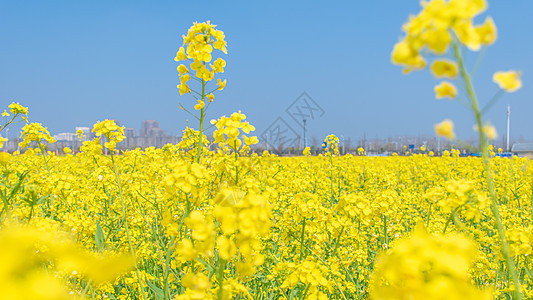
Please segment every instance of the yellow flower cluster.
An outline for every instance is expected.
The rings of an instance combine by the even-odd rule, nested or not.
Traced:
[[[520,77],[520,73],[516,71],[510,70],[511,71],[503,72],[504,71],[495,72],[493,76],[493,81],[498,84],[501,89],[506,91],[508,92],[512,92],[516,91],[521,88],[522,84]]]
[[[204,89],[217,73],[224,73],[225,61],[214,57],[215,48],[226,53],[225,35],[209,22],[193,24],[176,56],[177,61],[192,59],[190,66],[178,65],[180,94],[192,92],[188,84],[193,75],[203,86],[195,109],[201,111],[199,132],[187,127],[180,144],[114,153],[118,143],[124,140],[124,129],[110,120],[96,123],[93,130],[99,138],[84,142],[80,154],[46,155],[45,145],[55,141],[39,122],[23,126],[21,148],[35,141],[42,152],[46,169],[31,147],[24,154],[0,154],[0,299],[64,299],[89,297],[95,299],[365,299],[462,299],[519,298],[523,286],[525,297],[533,297],[532,254],[533,245],[531,204],[533,168],[528,159],[497,157],[486,140],[497,135],[491,126],[484,127],[475,96],[470,99],[479,126],[483,157],[461,158],[457,149],[445,150],[440,158],[423,146],[420,153],[403,157],[370,157],[359,147],[357,156],[339,156],[338,137],[329,134],[322,145],[327,155],[312,156],[309,147],[304,150],[305,157],[280,157],[264,152],[262,156],[250,152],[258,137],[248,135],[255,129],[240,111],[214,121],[213,146],[204,135],[205,100],[214,101],[214,91],[223,89],[227,81],[218,79],[216,90]],[[430,68],[435,78],[464,78],[469,95],[474,95],[457,42],[474,51],[495,41],[497,31],[491,18],[476,27],[471,21],[487,7],[484,0],[434,0],[422,2],[423,10],[403,27],[407,36],[395,46],[391,59],[409,71],[426,67],[425,50],[441,55],[453,46],[456,60],[434,59]],[[519,72],[495,73],[494,80],[503,90],[514,91],[521,87]],[[456,98],[457,91],[451,82],[443,82],[434,89],[438,98]],[[434,127],[438,135],[454,139],[453,122],[446,120]],[[13,118],[20,115],[24,120],[28,110],[18,104],[9,106]],[[106,138],[105,148],[112,150],[110,158],[102,154],[101,136]]]
[[[46,146],[45,142],[47,142],[49,145],[57,141],[51,136],[46,127],[43,127],[41,123],[30,123],[22,127],[21,136],[19,137],[23,140],[19,144],[20,148],[25,148],[29,146],[31,142],[36,142],[38,147],[42,149]]]
[[[13,102],[7,107],[9,108],[9,112],[13,115],[12,117],[13,119],[20,115],[22,119],[26,122],[27,122],[28,108],[23,106],[18,103]],[[2,114],[2,116],[7,117],[11,115],[5,109]]]
[[[4,141],[5,142],[9,140],[7,138],[3,138],[0,134],[0,149],[3,148]]]
[[[409,72],[416,69],[423,69],[426,65],[426,61],[422,54],[423,50],[427,49],[433,53],[439,55],[445,54],[453,40],[454,35],[462,44],[475,51],[479,50],[482,45],[489,45],[495,42],[497,35],[495,25],[491,17],[487,17],[482,25],[473,25],[473,19],[485,10],[487,5],[484,0],[432,0],[422,2],[423,7],[421,11],[418,15],[410,17],[408,22],[403,27],[403,31],[407,34],[402,40],[395,45],[391,58],[393,63],[404,66],[404,72]]]
[[[259,143],[256,136],[249,136],[243,135],[255,131],[255,127],[248,122],[245,115],[239,111],[240,112],[235,112],[229,117],[222,116],[217,120],[213,120],[210,122],[218,128],[213,132],[214,143],[218,143],[220,148],[228,148],[236,152],[242,152],[244,153],[250,150],[249,146]],[[244,146],[242,147],[244,141]]]
[[[185,193],[187,199],[196,205],[200,205],[202,200],[199,196],[201,192],[201,184],[206,172],[204,167],[196,163],[189,163],[185,161],[177,161],[172,165],[170,174],[164,177],[163,181],[169,195],[167,196],[172,197],[177,193]]]
[[[226,63],[222,58],[217,58],[212,64],[208,64],[213,60],[213,50],[217,49],[226,54],[226,44],[224,32],[214,28],[217,27],[208,21],[203,23],[195,23],[189,30],[187,34],[183,36],[183,45],[179,50],[174,60],[181,61],[189,59],[194,60],[189,66],[191,70],[196,72],[194,76],[200,79],[204,82],[211,81],[216,73],[223,73]],[[192,92],[187,82],[191,79],[191,73],[185,64],[180,64],[177,68],[180,78],[180,83],[178,87],[181,95]],[[218,79],[219,90],[225,88],[226,80],[222,81]],[[199,103],[203,107],[204,103]],[[198,100],[203,102],[203,99]]]
[[[66,234],[59,231],[57,224],[43,220],[36,226],[31,226],[14,223],[9,224],[0,231],[0,278],[1,282],[0,298],[5,299],[76,299],[64,287],[58,279],[61,273],[68,274],[72,278],[87,278],[97,284],[114,281],[120,273],[125,273],[133,268],[134,262],[130,256],[108,254],[104,255],[89,252],[75,244]]]
[[[339,154],[339,150],[338,147],[339,141],[338,137],[332,134],[331,134],[327,136],[322,144],[322,148],[328,153],[335,154]]]
[[[389,251],[377,258],[374,273],[371,280],[371,292],[374,299],[491,299],[491,291],[482,291],[471,284],[468,274],[469,267],[476,257],[476,247],[467,239],[458,235],[434,236],[427,234],[424,229],[418,228],[410,238],[397,241]]]
[[[114,120],[109,120],[105,119],[107,120],[97,122],[93,127],[92,132],[95,132],[96,136],[99,137],[103,135],[107,140],[104,144],[105,147],[112,151],[114,151],[116,147],[116,144],[121,142],[125,139],[124,128],[116,124]]]
[[[264,197],[253,192],[245,193],[229,189],[222,189],[213,200],[215,204],[214,213],[215,218],[219,223],[222,234],[217,239],[217,244],[219,251],[219,256],[225,261],[236,260],[235,264],[236,270],[240,278],[245,278],[252,275],[256,272],[256,268],[264,263],[264,256],[260,253],[262,246],[260,237],[265,237],[269,234],[271,225],[270,220],[272,216],[270,210],[270,205]],[[235,258],[238,251],[240,258]]]
[[[301,298],[362,298],[407,293],[430,296],[439,291],[444,295],[454,295],[455,291],[466,291],[465,295],[477,297],[477,288],[470,285],[470,276],[479,288],[490,289],[509,296],[512,290],[502,276],[506,271],[497,268],[502,262],[484,187],[481,161],[477,158],[461,158],[455,150],[442,157],[423,155],[403,157],[339,156],[278,157],[274,155],[237,157],[238,172],[233,171],[234,154],[206,149],[205,159],[198,164],[178,146],[169,145],[161,149],[131,150],[115,156],[123,193],[130,238],[134,246],[140,280],[134,271],[98,285],[85,266],[67,270],[69,265],[56,263],[54,267],[62,292],[99,297],[113,297],[125,299],[154,298],[164,295],[171,299],[217,299],[221,287],[224,300],[238,295],[242,297]],[[51,222],[51,212],[56,226],[71,233],[79,247],[102,251],[129,252],[129,245],[121,210],[120,193],[108,158],[99,153],[86,152],[50,158],[50,176],[36,154],[13,155],[0,166],[0,197],[6,201],[0,201],[0,218],[10,215],[34,223]],[[531,268],[528,258],[532,245],[527,224],[533,222],[529,200],[532,190],[528,183],[533,175],[533,168],[526,159],[493,157],[491,161],[494,171],[498,196],[506,202],[501,218],[512,229],[507,234],[513,255],[521,268]],[[372,280],[389,272],[413,288],[408,291],[406,285],[384,285],[388,292],[373,289],[380,280]],[[455,251],[449,244],[466,245],[464,239],[451,238],[459,231],[476,240],[481,251],[473,253],[469,247]],[[106,265],[109,261],[92,254],[82,259],[92,265]],[[420,235],[413,233],[414,224],[425,224],[430,234]],[[376,256],[389,256],[392,266],[382,268],[381,258],[376,263]],[[526,276],[523,280],[527,294],[532,292],[533,280]],[[45,227],[44,231],[56,236],[59,229]],[[443,274],[453,268],[453,275],[445,281]],[[26,287],[37,282],[27,276]],[[403,247],[412,250],[396,255]],[[432,236],[445,231],[445,236]],[[87,287],[89,277],[94,284]],[[414,239],[402,239],[407,236],[418,237]]]

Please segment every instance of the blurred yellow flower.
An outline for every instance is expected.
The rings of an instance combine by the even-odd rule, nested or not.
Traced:
[[[435,77],[440,78],[444,77],[447,78],[453,78],[457,77],[458,73],[458,68],[456,63],[450,60],[440,59],[442,60],[437,60],[432,63],[431,67],[431,71]]]
[[[491,17],[487,17],[484,24],[477,27],[476,26],[476,30],[479,36],[481,42],[485,45],[489,45],[494,43],[497,38],[497,30],[494,22],[492,18]]]
[[[429,234],[421,227],[417,227],[411,237],[399,240],[393,244],[390,250],[378,256],[376,260],[374,272],[372,276],[370,290],[373,299],[491,299],[491,292],[487,290],[481,290],[472,284],[468,274],[469,268],[476,258],[477,250],[474,244],[470,240],[458,235],[435,236]]]
[[[499,85],[499,87],[507,92],[513,92],[521,88],[522,84],[522,82],[520,78],[521,73],[513,70],[511,70],[506,72],[502,71],[495,72],[493,76],[493,81]]]
[[[434,87],[434,90],[436,94],[436,98],[438,99],[449,98],[454,99],[457,95],[457,90],[455,86],[451,83],[446,81],[443,81],[438,85]]]
[[[483,132],[487,138],[491,140],[496,139],[498,135],[496,129],[493,125],[487,124],[483,126]],[[478,131],[478,127],[476,124],[474,127],[475,132],[476,131]]]
[[[9,140],[7,138],[3,138],[0,134],[0,149],[3,148],[3,143]]]
[[[2,163],[3,164],[8,162],[11,157],[11,155],[9,153],[5,152],[0,152],[0,163]]]
[[[448,119],[446,119],[443,121],[435,125],[434,128],[437,135],[446,137],[449,139],[454,139],[455,137],[454,129],[454,125],[452,121]]]
[[[454,24],[453,29],[458,40],[463,44],[469,49],[473,51],[478,51],[481,47],[482,43],[479,35],[475,28],[470,19],[457,20]]]
[[[395,45],[391,54],[391,59],[392,63],[399,65],[405,65],[404,72],[407,73],[415,69],[422,69],[426,66],[426,62],[424,58],[420,55],[418,51],[413,48],[410,44],[405,41],[400,41]]]
[[[310,156],[311,154],[310,147],[305,147],[302,153],[304,156]]]

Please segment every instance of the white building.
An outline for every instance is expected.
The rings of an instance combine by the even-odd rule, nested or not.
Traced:
[[[76,134],[74,133],[59,133],[59,134],[52,136],[58,141],[75,141],[76,139]]]

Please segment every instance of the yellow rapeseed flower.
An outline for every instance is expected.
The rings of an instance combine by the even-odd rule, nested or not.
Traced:
[[[483,127],[483,132],[487,138],[491,140],[496,139],[498,135],[497,132],[496,128],[492,125],[488,124],[485,124]],[[477,131],[478,131],[478,126],[476,125],[474,125],[474,130]]]
[[[497,30],[494,22],[492,18],[491,17],[487,17],[484,24],[481,25],[475,28],[479,36],[481,42],[485,45],[490,45],[494,43],[496,41],[497,37]]]
[[[440,123],[436,124],[434,128],[437,135],[446,137],[449,139],[454,139],[455,137],[454,129],[454,125],[452,121],[448,119],[446,119]]]
[[[0,134],[0,149],[3,148],[3,143],[9,140],[7,138],[3,138]]]
[[[195,110],[199,110],[203,109],[205,105],[204,101],[200,100],[196,100],[199,102],[194,106]]]
[[[454,99],[457,95],[457,90],[455,86],[451,83],[446,81],[442,81],[439,85],[435,86],[434,90],[436,94],[436,98],[439,99],[445,98],[449,98]]]
[[[226,80],[222,81],[219,79],[217,79],[217,82],[218,90],[223,90],[225,88],[227,80],[226,82]]]
[[[480,290],[471,284],[468,273],[470,265],[476,257],[477,252],[473,243],[464,237],[456,235],[434,236],[426,233],[424,229],[419,227],[410,238],[400,240],[392,245],[391,249],[377,258],[371,281],[370,292],[373,299],[411,299],[416,300],[421,299],[491,299],[491,292]]]
[[[458,73],[458,68],[456,63],[450,60],[442,59],[433,62],[431,66],[431,71],[436,78],[443,78],[441,77],[449,78],[453,78],[457,77]]]
[[[521,73],[513,70],[511,70],[506,72],[502,71],[495,72],[493,76],[493,81],[499,85],[499,87],[507,92],[514,92],[521,88],[522,84],[522,82],[520,78]]]

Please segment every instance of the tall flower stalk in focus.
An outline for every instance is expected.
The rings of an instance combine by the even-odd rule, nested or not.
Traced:
[[[327,136],[322,144],[322,148],[323,148],[325,152],[325,156],[329,156],[330,164],[330,172],[331,190],[330,201],[332,204],[335,202],[334,183],[334,172],[333,155],[339,155],[339,152],[338,147],[339,141],[338,137],[333,134],[331,134]]]
[[[48,174],[50,176],[50,170],[46,156],[47,143],[51,144],[57,141],[51,136],[47,128],[48,127],[43,127],[41,123],[30,123],[25,125],[22,129],[20,138],[23,139],[19,144],[20,148],[25,148],[30,146],[30,143],[35,142],[40,150],[42,154]]]
[[[403,27],[406,36],[394,46],[391,58],[393,63],[404,66],[404,73],[408,73],[414,70],[426,68],[427,62],[423,54],[431,53],[434,58],[430,68],[433,75],[437,78],[442,78],[458,81],[463,88],[466,100],[459,98],[456,86],[448,81],[443,81],[435,87],[436,98],[441,99],[445,98],[456,99],[472,111],[475,119],[475,129],[478,133],[488,190],[491,200],[491,208],[495,221],[495,225],[501,244],[502,253],[514,286],[514,298],[523,300],[523,294],[519,277],[515,263],[510,254],[509,244],[506,238],[506,229],[501,219],[498,201],[495,193],[493,176],[490,165],[488,149],[490,140],[496,138],[496,131],[494,127],[483,120],[483,115],[501,95],[502,91],[513,92],[521,87],[520,73],[515,71],[499,72],[494,73],[493,79],[502,89],[482,108],[477,97],[473,83],[473,76],[479,63],[476,63],[471,71],[467,68],[463,53],[467,49],[473,51],[477,51],[495,42],[497,35],[495,23],[491,17],[486,17],[484,23],[480,25],[473,25],[473,18],[485,11],[487,5],[484,0],[433,0],[422,3],[422,10],[418,15],[410,17],[407,23]],[[437,134],[451,139],[456,138],[453,129],[453,122],[446,120],[434,126]],[[483,51],[478,57],[478,62],[482,56]],[[446,56],[445,60],[438,56]]]
[[[22,120],[23,121],[27,123],[28,121],[27,116],[28,112],[28,108],[22,106],[18,103],[12,102],[8,107],[9,109],[9,113],[6,109],[1,115],[5,118],[4,123],[4,125],[0,124],[0,132],[2,132],[9,125],[13,123],[18,123],[22,121],[16,119],[20,116]],[[2,148],[2,143],[7,140],[0,135],[0,148]]]
[[[220,57],[213,61],[213,50],[219,50],[227,55],[225,36],[223,32],[214,28],[217,27],[208,21],[203,23],[195,23],[188,31],[187,35],[183,35],[183,45],[176,54],[175,61],[190,61],[189,68],[184,64],[180,64],[177,68],[180,79],[180,83],[177,87],[181,95],[188,93],[198,102],[193,108],[199,112],[199,116],[197,116],[187,110],[180,103],[180,107],[190,113],[199,120],[199,134],[198,136],[196,162],[200,162],[202,151],[202,142],[204,127],[204,122],[207,109],[214,99],[213,92],[223,90],[226,84],[226,80],[217,79],[216,87],[209,91],[208,84],[210,81],[214,80],[215,74],[224,72],[226,64],[225,60]],[[196,90],[190,87],[188,83],[191,79],[197,81],[200,85],[200,90]]]
[[[122,221],[124,224],[126,234],[131,254],[135,261],[135,269],[137,278],[143,299],[147,299],[147,297],[143,287],[141,278],[136,260],[136,256],[130,233],[127,215],[127,210],[123,194],[121,181],[120,180],[119,173],[116,165],[114,153],[116,150],[116,145],[125,139],[124,128],[119,126],[112,120],[105,120],[101,122],[97,122],[93,127],[93,130],[98,138],[103,135],[106,140],[104,144],[104,147],[110,150],[110,156],[113,168],[113,170],[117,184],[121,201],[122,211]]]

